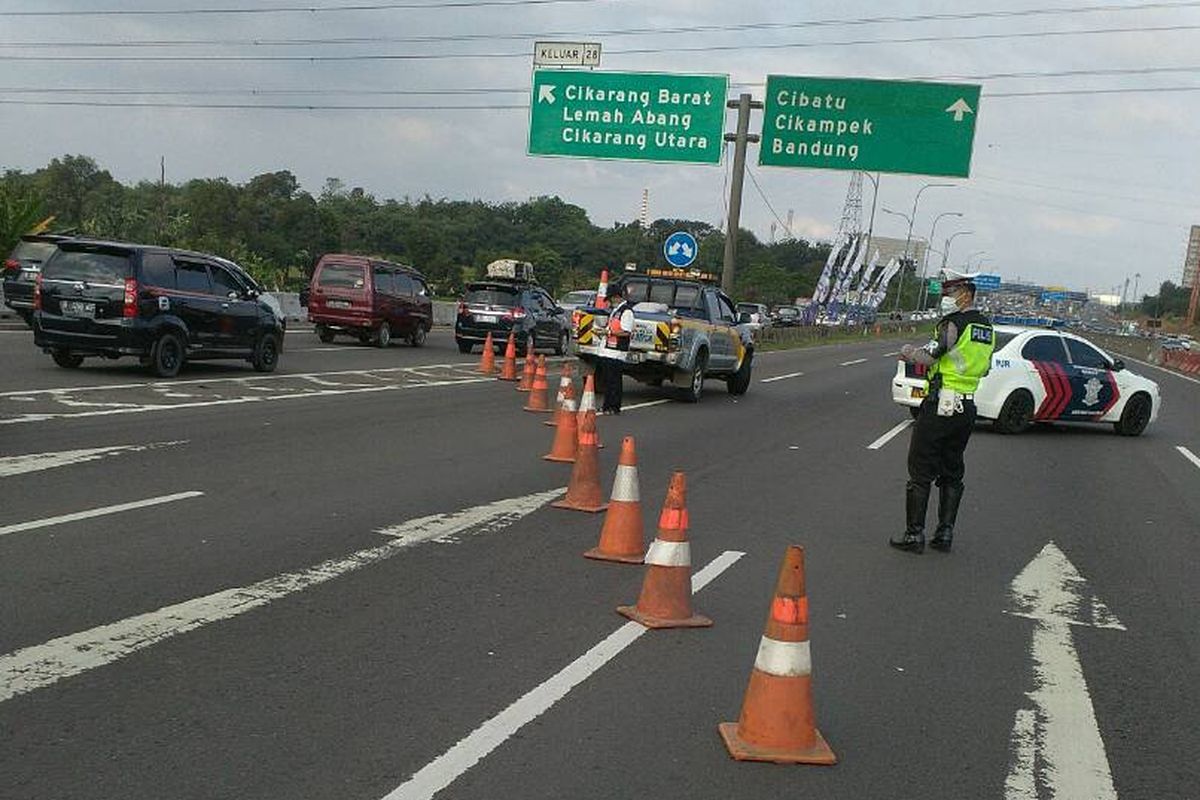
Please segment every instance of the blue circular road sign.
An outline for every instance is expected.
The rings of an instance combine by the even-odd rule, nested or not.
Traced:
[[[698,246],[696,240],[689,232],[679,231],[671,234],[664,243],[663,252],[666,260],[672,267],[683,268],[689,266],[694,262],[698,254]]]

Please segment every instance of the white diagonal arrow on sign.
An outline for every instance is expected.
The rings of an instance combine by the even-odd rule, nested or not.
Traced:
[[[539,87],[539,102],[547,102],[551,104],[555,104],[554,90],[556,89],[556,85],[544,84]]]
[[[954,103],[944,110],[947,112],[952,112],[956,122],[961,122],[965,113],[974,113],[964,98],[960,98]]]
[[[1092,800],[1113,800],[1117,798],[1104,745],[1070,628],[1074,625],[1120,630],[1126,629],[1099,598],[1089,592],[1087,582],[1052,541],[1019,573],[1010,586],[1012,603],[1009,613],[1037,621],[1030,650],[1034,665],[1035,688],[1028,695],[1037,708],[1017,710],[1011,741],[1016,757],[1006,780],[1005,800],[1038,800],[1038,785],[1047,786],[1051,798],[1088,798]]]

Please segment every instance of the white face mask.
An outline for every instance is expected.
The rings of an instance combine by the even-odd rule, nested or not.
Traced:
[[[940,303],[940,310],[944,315],[952,313],[958,310],[958,304],[954,297],[948,296],[942,296]]]

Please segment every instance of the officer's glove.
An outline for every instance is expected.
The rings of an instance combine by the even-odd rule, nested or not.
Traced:
[[[916,349],[910,344],[904,344],[901,349],[900,354],[904,361],[911,361]]]

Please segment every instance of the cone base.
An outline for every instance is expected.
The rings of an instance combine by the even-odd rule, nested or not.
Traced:
[[[816,742],[810,750],[796,750],[777,748],[749,743],[740,738],[737,733],[738,722],[719,723],[719,732],[732,758],[741,761],[755,761],[790,764],[833,765],[837,763],[837,757],[819,732],[814,729]]]
[[[636,606],[621,606],[616,609],[618,613],[649,628],[658,629],[685,627],[709,627],[713,625],[713,621],[709,618],[695,613],[690,618],[678,619],[669,619],[656,617],[640,612]]]
[[[557,427],[558,424],[557,419],[553,419],[549,420],[546,420],[541,424],[552,427]]]
[[[575,457],[564,457],[549,455],[545,455],[541,458],[548,461],[562,463],[575,463]]]
[[[590,513],[598,513],[606,510],[608,506],[607,504],[596,506],[582,506],[562,500],[551,503],[552,507],[563,509],[579,511]]]
[[[535,408],[528,406],[523,407],[523,411],[534,413],[551,413],[551,410],[546,408]]]
[[[607,553],[602,551],[597,547],[583,553],[583,556],[590,559],[641,565],[644,560],[644,553],[628,555]]]
[[[520,380],[518,377],[510,377],[498,376],[497,380],[509,382],[516,382]]]

